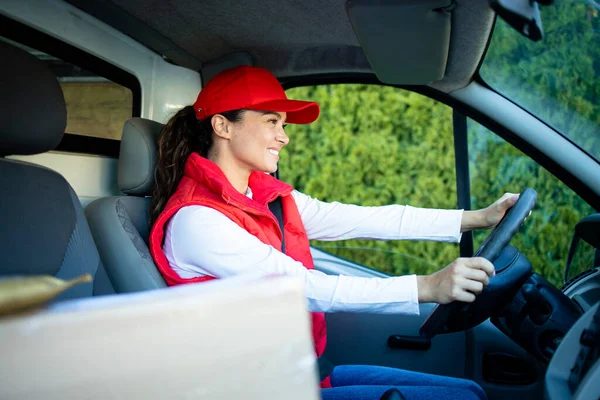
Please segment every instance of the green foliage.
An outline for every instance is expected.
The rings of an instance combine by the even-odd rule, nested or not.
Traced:
[[[502,20],[498,18],[490,47],[480,71],[484,80],[494,87],[570,137],[591,154],[600,159],[600,21],[599,10],[591,4],[581,0],[562,0],[549,7],[540,7],[544,31],[543,41],[533,42],[518,34]]]
[[[346,203],[373,206],[392,204],[409,204],[422,207],[456,208],[456,196],[451,109],[424,96],[395,88],[365,85],[330,85],[326,86],[296,88],[288,91],[289,98],[314,99],[321,104],[322,114],[317,122],[309,125],[289,126],[290,143],[282,153],[280,164],[281,178],[299,190],[323,201],[342,201]],[[390,242],[363,240],[351,240],[342,242],[312,243],[338,256],[396,275],[412,273],[424,274],[433,272],[446,265],[458,256],[458,246],[454,244],[443,244],[428,242]],[[375,249],[379,251],[366,251],[357,249]]]
[[[318,121],[310,125],[287,127],[291,142],[282,153],[280,164],[281,178],[299,190],[323,201],[335,201],[363,205],[409,204],[413,206],[436,208],[457,208],[451,109],[419,94],[390,87],[363,85],[323,85],[315,87],[294,88],[288,91],[289,98],[314,100],[320,103],[323,112]],[[545,40],[537,44],[528,41],[499,21],[481,74],[485,79],[573,138],[593,155],[600,156],[600,47],[598,41],[600,26],[597,9],[582,3],[560,2],[557,7],[544,7]],[[488,206],[505,192],[518,192],[527,187],[535,188],[539,195],[536,209],[512,242],[530,259],[535,270],[560,287],[574,226],[580,219],[595,211],[565,185],[536,163],[506,142],[473,121],[468,122],[472,205],[474,209]],[[458,245],[445,243],[353,240],[341,242],[315,242],[314,245],[338,256],[394,275],[431,273],[446,265],[458,256]],[[577,257],[574,270],[583,270],[591,265],[589,256]],[[489,232],[474,233],[476,247]]]

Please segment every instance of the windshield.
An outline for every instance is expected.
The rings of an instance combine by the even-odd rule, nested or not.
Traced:
[[[593,0],[563,0],[549,6],[539,6],[545,37],[540,41],[534,42],[521,35],[498,17],[495,28],[487,54],[480,70],[480,74],[484,81],[501,93],[522,106],[567,136],[599,161],[600,158],[600,3]]]

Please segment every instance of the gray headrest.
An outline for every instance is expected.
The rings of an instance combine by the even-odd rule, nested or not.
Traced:
[[[56,77],[44,63],[25,51],[0,40],[0,86],[1,90],[0,101],[0,155],[24,155],[41,153],[55,148],[60,142],[64,134],[66,123],[66,107],[62,91]]]
[[[156,166],[157,156],[157,144],[163,125],[157,122],[141,118],[131,118],[125,122],[121,141],[118,170],[118,182],[121,191],[127,194],[142,196],[150,195],[154,181],[154,171]]]

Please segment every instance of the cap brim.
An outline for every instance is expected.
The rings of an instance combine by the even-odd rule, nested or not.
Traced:
[[[320,109],[318,103],[298,100],[285,100],[274,100],[253,105],[245,108],[253,110],[267,111],[286,112],[287,114],[286,122],[296,124],[308,124],[314,122],[319,117]]]

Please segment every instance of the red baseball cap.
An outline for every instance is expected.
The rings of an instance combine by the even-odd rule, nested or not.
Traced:
[[[285,92],[276,77],[266,69],[248,66],[239,66],[221,72],[215,76],[204,86],[199,94],[194,106],[198,120],[202,120],[215,114],[240,109],[245,109],[261,111],[287,112],[286,123],[307,124],[313,122],[318,118],[320,111],[319,105],[315,102],[292,100],[287,99]]]

